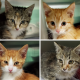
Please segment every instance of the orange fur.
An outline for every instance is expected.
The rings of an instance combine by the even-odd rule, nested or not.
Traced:
[[[22,67],[25,61],[26,55],[28,49],[28,45],[27,44],[24,46],[19,50],[7,50],[1,43],[0,46],[0,57],[1,63],[1,67],[3,67],[9,64],[5,64],[4,61],[9,61],[11,57],[14,63],[16,62],[20,62],[19,63],[18,65],[13,65],[15,66],[19,69],[22,69]],[[39,80],[39,78],[32,74],[26,73],[23,71],[22,70],[21,75],[17,76],[14,80]],[[1,72],[0,70],[0,77],[2,73]],[[3,74],[4,76],[4,73]]]
[[[18,77],[14,80],[39,80],[39,78],[34,75],[29,73],[25,73],[23,72],[21,76]]]
[[[68,8],[62,9],[55,9],[51,8],[45,3],[43,3],[43,5],[45,12],[46,20],[48,27],[51,31],[53,34],[53,38],[56,39],[80,39],[80,29],[78,28],[76,29],[73,24],[74,20],[73,18],[74,16],[75,3],[72,3]],[[62,25],[62,22],[66,22],[66,25]],[[57,34],[57,38],[54,38],[55,35],[54,32]],[[52,20],[55,24],[53,25],[51,24]],[[59,31],[63,33],[58,33],[55,31]]]

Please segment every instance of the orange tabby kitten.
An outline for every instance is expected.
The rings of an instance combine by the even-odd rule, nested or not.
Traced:
[[[53,39],[80,39],[80,29],[76,29],[73,24],[74,20],[73,17],[74,17],[75,3],[72,3],[68,8],[64,9],[55,9],[51,8],[45,3],[43,3],[43,5],[45,13],[47,25],[50,30],[51,31],[53,35]]]
[[[1,77],[1,80],[39,80],[39,78],[32,74],[26,73],[23,71],[22,67],[25,61],[26,55],[28,49],[28,45],[27,44],[24,46],[19,50],[7,50],[1,43],[0,46],[0,55],[1,59],[0,57],[1,61],[1,65],[2,73],[3,73]]]

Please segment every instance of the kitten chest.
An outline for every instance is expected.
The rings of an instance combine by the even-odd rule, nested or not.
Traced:
[[[23,33],[23,31],[11,30],[10,32],[12,36],[13,39],[15,39]]]

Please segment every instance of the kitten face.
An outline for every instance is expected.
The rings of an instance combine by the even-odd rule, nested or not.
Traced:
[[[57,63],[59,66],[61,71],[66,72],[71,72],[77,70],[79,68],[80,60],[80,56],[78,54],[78,48],[80,48],[80,45],[74,49],[69,49],[71,48],[65,47],[61,48],[59,45],[55,44],[56,46],[56,50],[57,54],[56,55],[57,59]],[[77,50],[77,51],[76,52],[76,50]]]
[[[69,31],[69,29],[73,24],[73,16],[75,7],[75,3],[71,4],[68,8],[64,9],[53,9],[49,7],[46,3],[43,3],[43,6],[45,11],[46,21],[49,29],[54,33],[58,35],[63,34],[64,34]]]
[[[11,73],[15,73],[21,70],[23,65],[25,61],[27,51],[28,47],[28,45],[23,46],[20,50],[8,50],[5,48],[0,44],[0,49],[1,63],[1,68],[3,72]]]
[[[31,18],[33,7],[34,9],[34,4],[27,8],[18,7],[14,7],[7,1],[5,1],[5,5],[6,11],[5,9],[6,15],[6,20],[7,18],[6,25],[8,25],[8,28],[14,30],[25,30],[29,23]]]

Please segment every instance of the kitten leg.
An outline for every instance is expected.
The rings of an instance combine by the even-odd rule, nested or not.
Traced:
[[[20,35],[15,39],[23,39],[25,37],[26,31],[25,31]]]
[[[24,36],[19,36],[15,39],[24,39]]]
[[[12,39],[11,35],[9,31],[5,30],[3,34],[2,35],[2,39]]]

